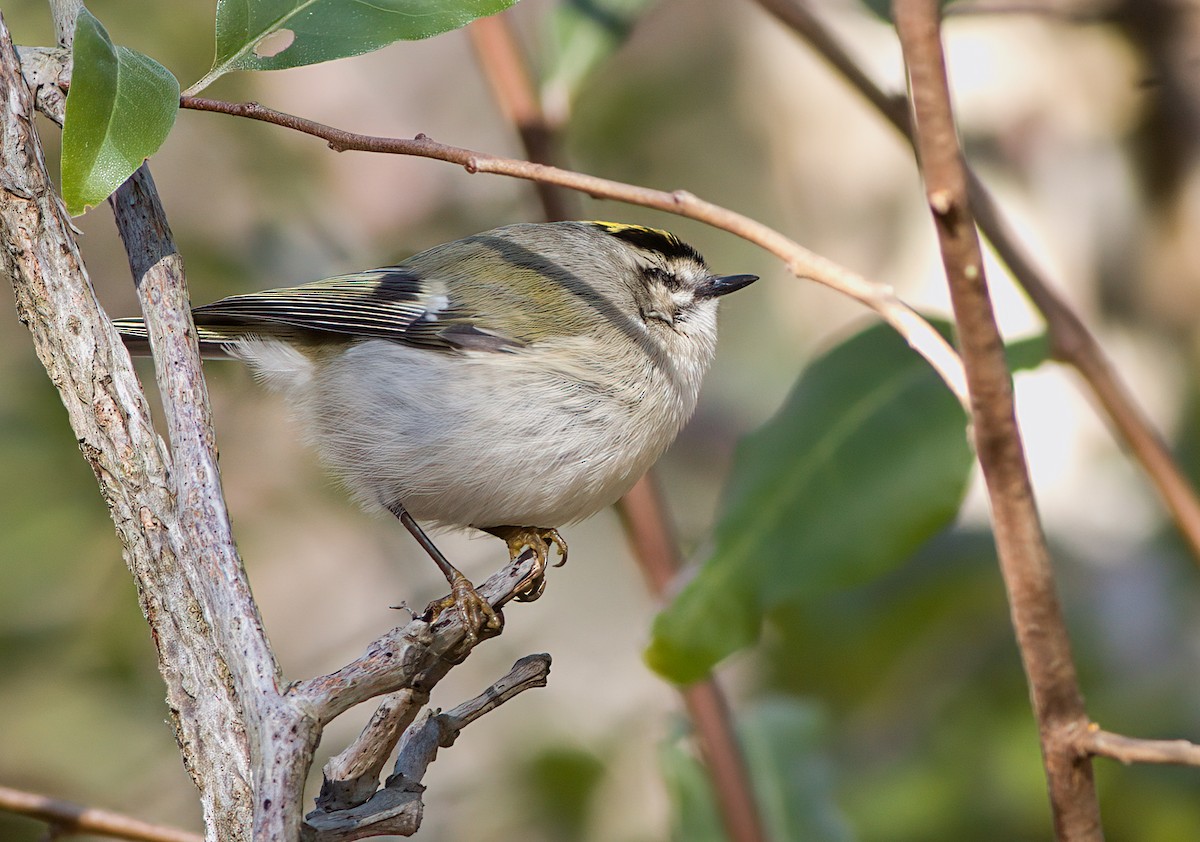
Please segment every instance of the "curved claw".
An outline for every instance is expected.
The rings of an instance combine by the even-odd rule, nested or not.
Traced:
[[[500,526],[487,528],[486,531],[506,541],[510,554],[510,560],[517,560],[526,549],[532,550],[535,556],[535,565],[533,574],[529,577],[528,585],[517,594],[516,600],[526,602],[534,601],[541,596],[545,588],[545,573],[552,545],[557,551],[559,559],[553,566],[562,566],[566,562],[568,550],[567,544],[556,529],[535,527]]]
[[[564,566],[567,561],[568,555],[568,546],[557,529],[548,529],[543,531],[542,535],[543,541],[547,540],[554,545],[557,550],[560,559],[552,565],[558,567]]]
[[[471,648],[478,642],[481,631],[498,631],[502,626],[502,620],[495,610],[475,589],[471,582],[458,572],[451,583],[451,594],[444,598],[430,603],[426,610],[430,617],[429,623],[435,622],[445,610],[452,608],[458,610],[463,620],[466,632],[466,645]]]

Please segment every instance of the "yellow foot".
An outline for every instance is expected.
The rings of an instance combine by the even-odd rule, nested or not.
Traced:
[[[455,575],[451,582],[451,594],[443,599],[434,601],[427,607],[426,612],[430,617],[429,622],[434,623],[446,609],[455,608],[463,619],[466,631],[466,642],[469,647],[477,644],[481,631],[498,631],[503,625],[502,619],[485,599],[477,592],[472,584],[462,574],[455,571]]]
[[[551,545],[558,550],[559,560],[553,565],[557,567],[566,563],[568,551],[567,544],[556,529],[549,528],[508,526],[488,527],[484,530],[506,541],[510,554],[510,560],[516,560],[527,548],[532,549],[535,555],[535,568],[526,585],[516,596],[517,601],[530,602],[540,597],[545,588],[545,571],[548,564]]]

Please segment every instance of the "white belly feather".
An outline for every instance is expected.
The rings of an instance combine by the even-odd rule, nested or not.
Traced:
[[[558,527],[586,517],[622,496],[665,450],[694,409],[706,359],[697,371],[664,370],[643,354],[624,368],[617,382],[588,371],[555,369],[552,360],[592,360],[585,346],[566,354],[541,345],[510,353],[476,352],[445,354],[372,339],[310,356],[274,341],[244,343],[234,352],[293,401],[308,438],[325,462],[359,500],[370,507],[400,502],[420,521],[442,525]],[[560,341],[586,344],[589,340],[572,337]],[[603,392],[589,383],[606,383]]]

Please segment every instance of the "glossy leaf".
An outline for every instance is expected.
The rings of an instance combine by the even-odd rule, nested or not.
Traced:
[[[72,81],[66,103],[61,171],[63,198],[69,212],[76,216],[104,200],[164,143],[179,110],[179,83],[167,69],[143,54],[113,44],[101,23],[84,8],[76,18]]]
[[[464,26],[478,17],[494,14],[512,5],[516,0],[344,0],[219,0],[216,17],[216,57],[209,73],[189,89],[189,94],[200,90],[225,73],[235,70],[276,70],[308,65],[370,52],[400,40],[419,40]]]
[[[647,657],[652,667],[671,679],[684,682],[700,678],[720,659],[756,640],[763,615],[778,606],[864,581],[904,561],[920,544],[952,522],[965,491],[972,462],[963,410],[930,368],[890,328],[878,324],[845,341],[806,368],[778,416],[744,440],[738,450],[717,529],[714,554],[668,608],[657,617]]]

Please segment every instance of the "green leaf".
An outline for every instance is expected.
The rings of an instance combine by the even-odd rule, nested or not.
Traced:
[[[972,464],[963,409],[934,373],[888,326],[875,325],[836,347],[807,367],[778,415],[739,445],[715,539],[715,551],[696,577],[656,619],[646,658],[652,667],[673,681],[688,682],[704,676],[719,659],[756,641],[762,617],[774,608],[863,582],[902,563],[921,544],[953,521],[963,496]]]
[[[216,57],[208,74],[189,89],[189,93],[197,92],[225,73],[235,70],[276,70],[308,65],[370,52],[400,40],[419,40],[464,26],[478,17],[494,14],[514,4],[516,0],[332,0],[219,0],[216,17]]]
[[[623,44],[637,19],[653,0],[562,0],[548,17],[547,42],[546,51],[548,58],[544,79],[545,88],[555,100],[566,101],[572,100],[586,76]]]
[[[69,212],[76,216],[104,200],[164,143],[178,112],[180,91],[178,81],[166,68],[144,55],[124,47],[114,46],[101,23],[84,8],[76,18],[73,52],[73,73],[65,110],[61,172],[63,198]]]

